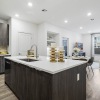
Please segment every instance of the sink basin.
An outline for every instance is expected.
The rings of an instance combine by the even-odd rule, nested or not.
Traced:
[[[28,62],[32,62],[37,61],[39,60],[33,59],[28,58],[30,59],[26,58],[23,58],[25,59],[20,59],[20,60]]]

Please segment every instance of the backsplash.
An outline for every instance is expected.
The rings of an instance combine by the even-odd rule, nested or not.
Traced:
[[[0,47],[0,54],[8,54],[8,52],[7,48],[4,47]]]

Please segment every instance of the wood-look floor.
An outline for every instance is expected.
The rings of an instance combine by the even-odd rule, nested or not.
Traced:
[[[100,70],[98,69],[94,69],[94,76],[92,79],[92,72],[90,72],[89,77],[89,79],[87,79],[87,100],[100,100]],[[9,88],[5,85],[4,80],[4,75],[0,75],[0,100],[18,100],[16,97]]]
[[[100,100],[100,69],[94,69],[94,75],[93,78],[92,78],[92,72],[90,72],[90,74],[89,74],[89,79],[87,79],[87,100]],[[92,78],[92,79],[91,78]]]
[[[0,100],[18,100],[16,97],[9,88],[5,85],[4,80],[4,75],[0,75]]]

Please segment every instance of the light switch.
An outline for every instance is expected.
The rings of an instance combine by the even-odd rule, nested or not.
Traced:
[[[77,77],[77,81],[81,80],[80,79],[80,74],[78,72]]]

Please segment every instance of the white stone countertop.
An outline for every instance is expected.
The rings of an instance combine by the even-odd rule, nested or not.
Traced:
[[[65,59],[65,62],[50,62],[48,57],[44,56],[41,56],[37,59],[39,59],[39,61],[29,62],[23,61],[19,59],[28,58],[25,56],[12,56],[10,57],[5,57],[5,58],[18,63],[25,65],[29,67],[34,68],[37,70],[46,72],[51,74],[55,74],[68,69],[75,67],[82,64],[87,63],[87,61],[75,60],[69,59]]]

